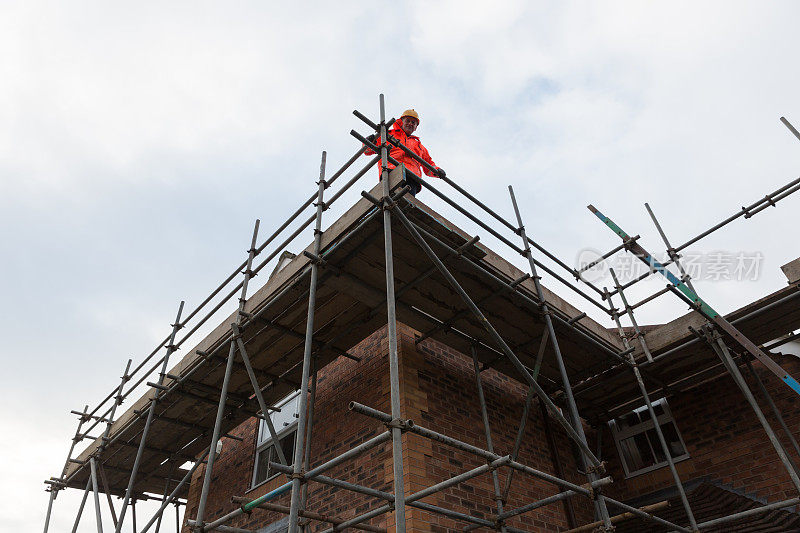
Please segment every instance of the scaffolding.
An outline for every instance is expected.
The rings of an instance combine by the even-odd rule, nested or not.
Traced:
[[[259,220],[255,224],[247,257],[209,296],[187,314],[181,301],[169,335],[133,369],[129,359],[119,383],[95,408],[76,411],[78,425],[61,474],[45,481],[49,495],[44,531],[48,531],[54,500],[61,489],[76,488],[84,490],[73,528],[76,532],[90,494],[93,498],[97,531],[103,532],[100,493],[105,493],[115,532],[120,533],[130,510],[135,525],[135,503],[159,492],[160,509],[136,532],[159,531],[168,506],[176,506],[176,527],[180,529],[179,506],[186,503],[188,482],[201,464],[206,464],[196,515],[185,521],[193,531],[249,532],[228,525],[235,517],[260,509],[288,514],[290,533],[306,528],[300,519],[327,522],[331,530],[384,531],[368,521],[393,512],[397,532],[405,532],[408,506],[462,521],[466,530],[486,528],[504,532],[529,531],[507,525],[511,518],[554,503],[584,497],[593,505],[596,522],[575,529],[611,531],[619,520],[634,517],[681,532],[701,531],[748,516],[800,504],[799,470],[759,406],[739,367],[749,369],[798,456],[800,448],[749,359],[757,359],[770,368],[768,352],[797,334],[763,347],[759,325],[775,316],[792,316],[785,328],[800,320],[797,285],[779,291],[768,301],[735,317],[722,317],[698,296],[681,262],[680,251],[739,218],[749,218],[800,189],[800,177],[674,248],[648,205],[648,211],[665,245],[670,260],[659,264],[638,242],[594,208],[589,208],[623,239],[623,243],[582,268],[571,267],[528,236],[513,189],[508,190],[516,221],[508,221],[448,177],[440,176],[450,195],[390,157],[390,149],[397,148],[433,173],[437,170],[388,134],[383,94],[378,123],[354,111],[376,136],[349,132],[359,143],[356,153],[326,179],[326,152],[322,154],[317,190],[273,233],[259,245]],[[654,410],[653,399],[721,374],[730,375],[761,424],[799,496],[704,522],[696,520]],[[486,447],[477,447],[401,417],[397,331],[398,316],[424,333],[416,342],[448,336],[450,346],[472,357]],[[351,400],[351,411],[382,422],[387,429],[376,436],[315,467],[311,456],[317,371],[340,356],[358,360],[347,350],[383,324],[388,326],[390,413]],[[609,497],[604,488],[613,482],[587,441],[583,421],[638,406],[646,406],[686,515],[686,523],[673,523],[654,514],[658,506],[635,507]],[[279,440],[269,414],[287,393],[299,389],[299,416],[294,456],[289,459],[277,445],[278,462],[269,465],[287,476],[284,485],[256,499],[237,498],[240,507],[225,516],[207,517],[207,504],[219,438],[241,439],[227,432],[252,416],[262,420],[274,441]],[[584,485],[517,461],[533,397],[579,449]],[[412,433],[479,457],[483,465],[411,494],[404,493],[402,433]],[[502,456],[494,450],[481,374],[493,367],[529,387],[512,452]],[[325,476],[327,471],[385,443],[391,443],[394,488],[391,493]],[[424,498],[475,477],[491,475],[496,513],[491,521],[424,502]],[[415,181],[527,262],[527,271],[520,271],[492,254],[479,240],[446,222],[411,196],[408,180]],[[694,315],[679,323],[674,338],[651,346],[633,314],[638,307],[672,292],[688,304]],[[367,512],[345,520],[307,509],[309,483],[320,483],[372,497],[377,503]],[[613,288],[599,287],[583,274],[616,253],[629,253],[648,263],[648,272],[623,285],[612,270]],[[322,232],[323,213],[376,165],[382,179],[336,222]],[[314,242],[248,298],[250,280],[311,226]],[[541,284],[541,271],[615,322],[619,335],[615,337]],[[512,483],[524,474],[553,484],[554,494],[514,509],[505,506]],[[171,356],[238,294],[238,309],[170,370]],[[668,276],[668,286],[632,305],[624,291],[656,272]],[[354,276],[348,264],[367,248],[382,249],[383,261]],[[376,154],[327,200],[326,193],[355,164],[367,146]],[[455,296],[448,305],[425,298],[419,287],[437,282]],[[413,246],[419,259],[412,269],[403,262],[401,277],[394,272],[399,260]],[[115,417],[122,402],[143,390],[143,394],[125,414]],[[500,319],[502,305],[526,311],[512,318]],[[793,389],[797,383],[779,367],[772,370]],[[292,494],[289,507],[270,502],[281,494]],[[358,290],[359,298],[348,299],[343,283]],[[92,442],[81,454],[74,453],[84,439]],[[508,470],[505,487],[501,486],[498,471]],[[782,121],[799,140],[800,133],[783,117]],[[671,264],[680,271],[677,277],[667,269]],[[123,499],[117,509],[111,495]]]

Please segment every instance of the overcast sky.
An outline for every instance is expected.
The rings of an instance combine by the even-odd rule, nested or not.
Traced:
[[[572,265],[582,248],[608,250],[619,241],[584,208],[591,202],[652,250],[664,249],[642,205],[649,201],[676,245],[800,175],[800,144],[778,120],[783,115],[800,127],[796,33],[800,7],[796,2],[544,3],[510,2],[399,2],[366,8],[364,3],[134,2],[11,2],[0,4],[0,228],[4,251],[0,269],[3,308],[0,389],[3,438],[0,442],[0,514],[8,531],[37,531],[42,525],[47,498],[41,481],[60,472],[76,422],[69,410],[96,403],[116,384],[128,357],[139,360],[167,334],[180,299],[194,306],[245,257],[254,220],[260,217],[266,235],[313,192],[321,150],[328,150],[329,168],[337,167],[357,149],[349,129],[367,130],[351,113],[355,107],[376,118],[379,93],[384,92],[390,116],[414,106],[422,119],[418,134],[447,174],[505,216],[513,217],[505,186],[514,185],[530,235]],[[797,239],[799,194],[749,220],[740,220],[694,247],[696,255],[707,258],[718,252],[761,258],[756,281],[701,281],[697,287],[717,309],[728,312],[787,284],[778,267],[800,255]],[[52,532],[69,530],[79,497],[75,490],[57,499]],[[685,311],[682,305],[666,300],[641,309],[640,322],[663,322]],[[420,197],[462,226],[462,220],[424,191]],[[664,285],[660,280],[641,287],[652,292]],[[89,514],[80,531],[95,530]],[[372,186],[372,173],[357,188]],[[356,201],[356,190],[340,206]]]

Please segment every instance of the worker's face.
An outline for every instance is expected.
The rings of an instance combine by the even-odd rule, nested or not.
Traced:
[[[402,122],[402,128],[407,135],[411,135],[416,130],[418,125],[418,121],[414,118],[409,116],[405,116],[401,118]]]

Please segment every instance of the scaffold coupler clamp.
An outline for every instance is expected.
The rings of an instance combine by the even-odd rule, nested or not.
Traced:
[[[390,430],[394,429],[398,429],[402,432],[407,430],[409,428],[409,424],[404,420],[400,418],[394,418],[384,424]]]
[[[606,461],[600,461],[599,465],[591,465],[587,467],[587,473],[589,473],[601,475],[605,475],[607,470],[606,468],[607,464]]]
[[[306,473],[304,469],[300,469],[300,471],[298,472],[292,472],[288,477],[292,480],[298,479],[302,482],[305,482],[305,475]]]
[[[594,529],[595,532],[600,533],[611,533],[615,531],[616,531],[616,526],[612,525],[606,526],[601,524]]]

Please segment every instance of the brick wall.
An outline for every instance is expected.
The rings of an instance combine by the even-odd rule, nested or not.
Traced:
[[[727,375],[669,398],[669,405],[690,457],[675,465],[683,482],[704,477],[723,483],[757,498],[775,501],[796,496],[789,477],[761,425],[732,378]],[[606,426],[603,436],[604,459],[609,461],[609,470],[615,481],[608,494],[621,499],[631,498],[670,486],[674,483],[668,467],[626,479],[611,433]],[[766,386],[791,430],[796,433],[800,427],[800,402],[797,395],[773,374],[754,361],[754,368]],[[800,461],[769,407],[760,394],[755,380],[746,368],[740,368],[768,420],[783,444],[795,461]],[[792,355],[775,358],[791,375],[800,375],[800,361]]]
[[[415,345],[415,330],[398,325],[402,417],[482,448],[486,447],[471,358],[431,340]],[[351,351],[362,359],[360,363],[342,357],[319,372],[312,453],[313,467],[379,434],[385,428],[375,420],[347,411],[351,399],[386,412],[390,412],[387,329],[381,328]],[[232,432],[244,438],[243,443],[226,439],[215,469],[206,515],[208,521],[238,507],[230,502],[231,495],[243,495],[254,499],[286,482],[282,476],[249,491],[253,468],[257,423],[254,418]],[[406,495],[486,463],[472,455],[407,432],[402,436]],[[528,388],[490,369],[482,374],[495,451],[502,456],[511,452]],[[424,502],[481,518],[490,518],[496,513],[491,475],[483,475],[424,499]],[[387,443],[326,473],[330,476],[392,493],[391,445]],[[308,509],[342,519],[351,518],[383,503],[373,498],[313,483],[309,487]],[[552,452],[547,443],[540,410],[534,400],[518,461],[534,468],[553,474]],[[510,520],[510,525],[538,531],[559,531],[568,527],[564,504],[556,503]],[[517,472],[505,509],[517,507],[559,492],[553,485]],[[466,523],[408,507],[406,514],[408,532],[436,531],[440,532],[461,531]],[[574,456],[565,434],[551,421],[553,437],[568,480],[581,484],[587,480],[576,472]],[[254,530],[286,515],[259,510],[228,524]],[[195,474],[190,488],[186,516],[194,518],[204,471],[202,466]],[[591,502],[585,498],[572,499],[579,524],[593,520]],[[385,515],[367,523],[393,530],[394,515]],[[499,470],[500,487],[504,487],[508,469]],[[288,494],[272,502],[289,506]],[[329,527],[312,521],[311,532]]]

